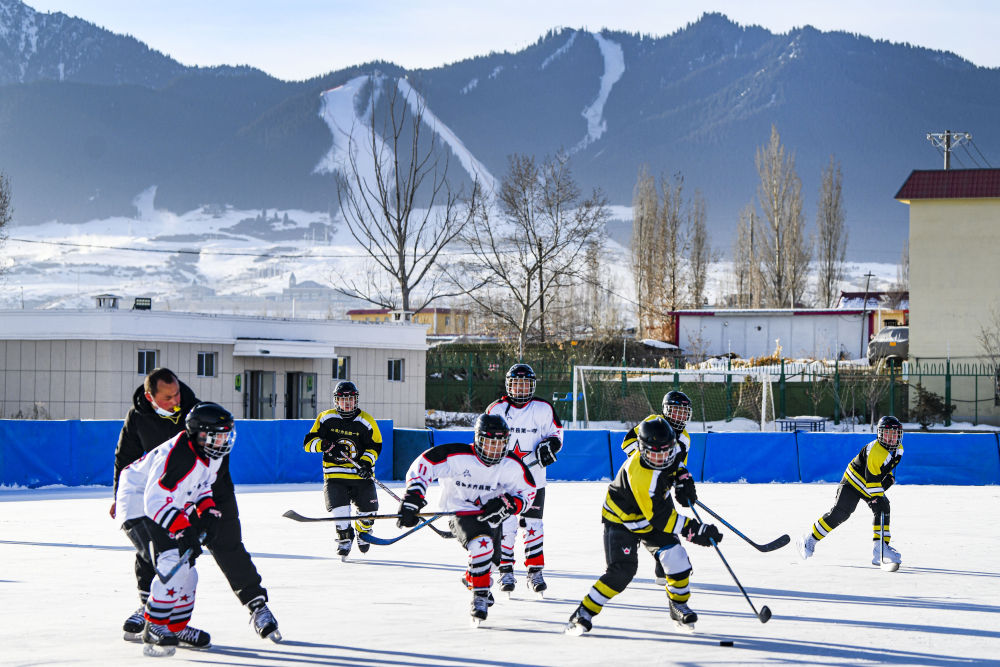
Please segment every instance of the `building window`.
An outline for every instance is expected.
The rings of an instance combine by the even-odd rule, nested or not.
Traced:
[[[216,365],[217,353],[211,352],[198,352],[197,357],[197,376],[202,377],[216,377]]]
[[[404,359],[388,359],[388,380],[395,382],[404,382]]]
[[[450,324],[450,316],[446,315],[444,319],[445,326],[451,325]]]
[[[157,367],[157,350],[138,350],[137,369],[137,374],[142,375],[146,375]]]
[[[333,379],[346,380],[350,378],[350,357],[335,357],[333,360]]]

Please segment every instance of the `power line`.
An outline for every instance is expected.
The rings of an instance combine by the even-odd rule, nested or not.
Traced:
[[[987,158],[983,154],[978,147],[978,145],[970,138],[969,142],[973,147],[982,159],[988,168],[992,168],[992,166]]]

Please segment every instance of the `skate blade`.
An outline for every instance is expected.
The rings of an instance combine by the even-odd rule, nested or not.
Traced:
[[[282,640],[282,636],[280,632],[276,629],[265,637],[275,643],[280,643]]]
[[[695,629],[695,623],[686,624],[678,621],[674,621],[674,624],[679,631],[689,634],[693,634]]]
[[[144,644],[143,649],[143,655],[150,657],[170,657],[174,655],[176,651],[176,646],[161,646],[153,644]]]
[[[541,600],[545,599],[544,598],[544,591],[535,591],[536,599]]]
[[[348,555],[346,554],[340,556],[340,560],[343,562],[348,562]]]
[[[472,629],[473,628],[479,628],[484,619],[483,619],[476,617],[471,617],[470,621]]]
[[[881,563],[881,570],[889,572],[894,572],[898,570],[901,564],[897,563],[891,562]]]
[[[582,625],[575,623],[570,622],[564,629],[564,634],[572,636],[581,636],[586,630]]]
[[[142,643],[141,632],[142,631],[134,633],[128,632],[123,632],[123,639],[128,642],[137,643]]]

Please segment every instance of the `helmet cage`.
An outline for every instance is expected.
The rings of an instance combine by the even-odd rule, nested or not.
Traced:
[[[234,428],[229,430],[207,431],[198,431],[196,439],[196,443],[207,457],[213,459],[219,459],[230,453],[235,442],[236,434]]]
[[[346,394],[337,394],[334,398],[335,406],[338,413],[343,416],[352,415],[358,410],[359,395],[355,393],[348,393]]]
[[[877,428],[877,436],[878,442],[890,452],[895,452],[901,444],[903,432],[899,426],[895,425],[881,426]]]
[[[664,415],[667,420],[676,431],[683,431],[692,414],[692,409],[690,405],[672,403],[665,406]]]
[[[532,377],[516,376],[506,378],[505,388],[507,394],[514,402],[525,403],[533,398],[536,386],[536,379]]]
[[[485,432],[477,432],[475,435],[475,441],[474,446],[477,457],[487,466],[492,466],[497,464],[506,456],[509,437],[509,433]]]
[[[647,443],[640,439],[639,442],[640,454],[643,460],[653,469],[662,470],[669,467],[677,456],[679,452],[675,442],[667,446],[658,446]]]

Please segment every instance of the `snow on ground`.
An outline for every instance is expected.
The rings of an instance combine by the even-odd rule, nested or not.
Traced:
[[[989,519],[1000,515],[999,487],[897,486],[892,489],[894,543],[903,555],[903,567],[895,574],[871,566],[871,518],[864,506],[819,546],[813,559],[802,563],[791,547],[760,554],[725,528],[721,550],[758,610],[767,604],[774,618],[761,625],[713,549],[689,546],[693,566],[691,606],[701,615],[694,636],[676,632],[666,618],[664,590],[653,583],[652,558],[641,552],[639,572],[629,589],[608,604],[591,633],[578,638],[561,634],[566,620],[604,568],[599,510],[607,483],[551,483],[546,510],[547,598],[539,601],[523,589],[523,568],[516,569],[520,585],[512,600],[499,599],[481,629],[471,629],[468,619],[469,594],[459,582],[466,554],[457,544],[426,530],[343,563],[334,556],[334,532],[330,523],[298,524],[280,516],[287,509],[324,517],[321,484],[237,487],[246,544],[261,574],[286,641],[278,645],[258,638],[210,556],[198,560],[200,582],[193,624],[212,633],[213,649],[201,652],[182,649],[164,664],[319,665],[595,665],[632,664],[931,665],[1000,664],[1000,605],[997,601],[1000,561],[995,551],[996,531]],[[136,606],[130,545],[109,515],[110,488],[0,491],[0,600],[3,665],[66,664],[135,665],[143,662],[140,646],[121,641],[120,624]],[[803,531],[834,502],[835,484],[704,484],[698,486],[700,499],[756,542]],[[399,532],[390,521],[379,521],[376,534],[391,537]],[[395,511],[396,503],[380,493],[385,511]]]

